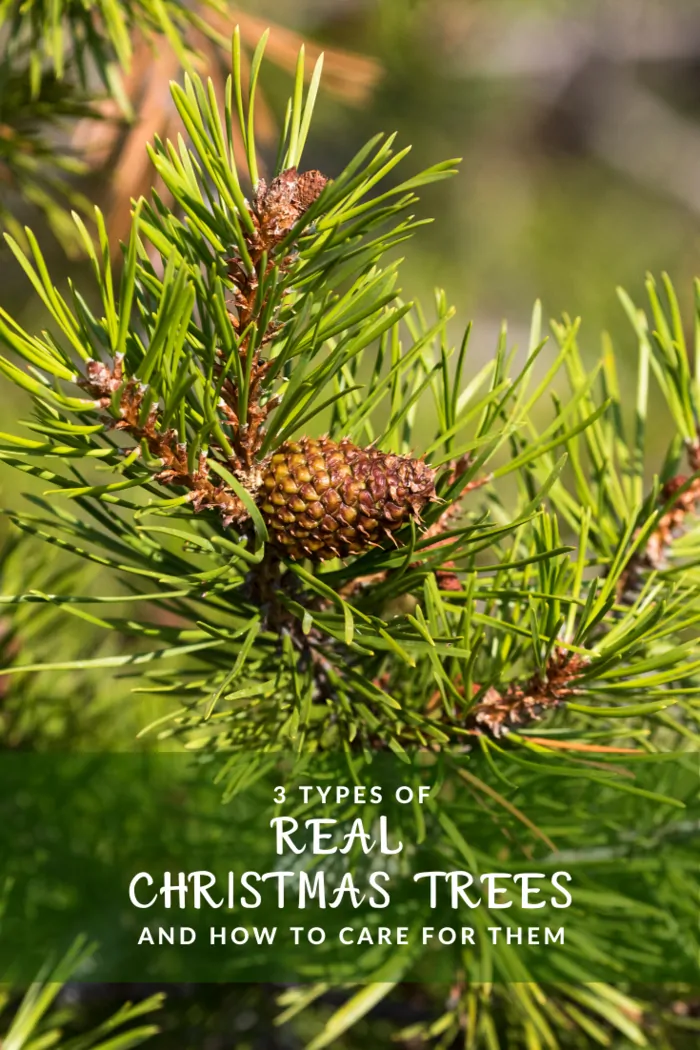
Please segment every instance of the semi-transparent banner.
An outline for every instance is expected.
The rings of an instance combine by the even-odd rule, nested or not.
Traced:
[[[470,755],[356,753],[299,757],[247,754],[226,757],[179,754],[0,755],[0,979],[30,980],[50,955],[57,958],[77,936],[86,935],[98,948],[81,980],[115,982],[453,980],[456,972],[473,981],[697,981],[700,850],[699,755],[629,756],[602,763],[529,762],[504,755],[493,768]]]

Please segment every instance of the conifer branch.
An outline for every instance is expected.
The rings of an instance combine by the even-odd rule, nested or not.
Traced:
[[[246,105],[238,67],[221,113],[212,89],[193,76],[172,94],[190,140],[186,146],[155,141],[150,156],[179,213],[155,197],[137,206],[118,290],[114,286],[107,233],[98,213],[99,252],[81,226],[103,306],[94,314],[76,289],[67,298],[51,280],[35,239],[11,248],[52,316],[56,336],[34,335],[5,313],[0,316],[0,338],[28,367],[1,358],[0,369],[35,398],[29,436],[2,435],[0,456],[80,505],[84,518],[41,501],[38,514],[12,514],[21,529],[148,588],[172,621],[148,630],[157,661],[156,688],[187,698],[187,710],[175,709],[167,731],[184,740],[206,730],[214,749],[310,741],[321,750],[348,740],[385,747],[461,745],[477,732],[492,738],[531,721],[575,717],[584,727],[620,708],[652,717],[669,705],[669,687],[695,669],[663,662],[688,614],[682,587],[664,583],[664,610],[648,587],[626,608],[617,600],[620,577],[658,523],[658,508],[642,501],[643,446],[631,457],[615,411],[614,374],[599,398],[578,354],[576,323],[554,326],[561,348],[541,381],[529,387],[543,344],[535,311],[531,344],[521,370],[509,377],[507,332],[501,333],[494,360],[465,381],[469,337],[453,348],[446,333],[451,310],[438,294],[434,323],[400,299],[386,254],[413,231],[414,190],[453,172],[451,161],[387,187],[382,181],[402,158],[389,140],[375,139],[332,179],[298,166],[314,100],[296,86],[275,175],[269,185],[258,178],[250,101]],[[682,435],[688,437],[692,414],[674,338],[658,368]],[[561,368],[571,393],[539,431],[540,400]],[[245,198],[231,125],[236,119],[254,195]],[[142,641],[147,629],[136,618],[118,629]],[[249,689],[256,698],[244,708],[226,698]],[[421,426],[429,405],[437,421],[432,439]],[[504,503],[499,486],[512,479],[515,497]],[[208,722],[212,695],[217,698],[217,723]],[[126,456],[116,434],[131,436]],[[425,708],[437,688],[440,704]]]
[[[279,398],[270,398],[260,405],[263,378],[273,362],[261,355],[279,332],[270,298],[275,286],[271,282],[263,292],[260,288],[274,267],[282,277],[294,261],[293,244],[279,261],[274,257],[277,246],[287,238],[325,187],[327,179],[316,171],[298,175],[295,168],[287,169],[275,178],[269,188],[260,180],[251,211],[252,232],[246,232],[241,250],[228,260],[228,274],[233,286],[234,310],[228,314],[237,337],[239,373],[247,377],[245,403],[242,407],[239,384],[227,376],[223,351],[218,349],[214,372],[220,391],[222,419],[232,433],[232,454],[225,458],[228,469],[240,478],[255,498],[260,484],[261,465],[254,462],[262,442],[261,428],[270,412],[279,405]],[[160,483],[188,488],[194,511],[218,510],[225,526],[247,520],[250,512],[223,478],[212,481],[205,450],[193,456],[174,428],[161,428],[159,403],[146,400],[146,388],[133,376],[125,375],[123,355],[115,357],[111,366],[89,359],[78,383],[107,411],[117,398],[116,422],[107,418],[107,424],[130,435],[138,445],[144,443],[150,455],[162,465],[153,478]]]
[[[694,475],[677,474],[665,482],[661,489],[658,500],[659,509],[663,511],[654,530],[647,539],[643,550],[635,552],[619,580],[618,595],[621,601],[633,601],[643,584],[645,572],[668,568],[668,557],[674,541],[683,535],[687,528],[689,516],[695,514],[700,503],[700,440],[686,441],[686,452],[689,466]]]
[[[262,355],[279,333],[280,327],[271,308],[272,283],[261,289],[276,263],[280,280],[288,273],[295,260],[293,243],[285,246],[285,252],[278,261],[275,257],[277,247],[286,240],[308,210],[319,198],[328,181],[318,170],[299,173],[294,166],[278,174],[268,186],[263,178],[257,184],[251,209],[253,230],[243,232],[244,248],[228,260],[228,273],[234,288],[234,312],[229,315],[238,339],[241,369],[250,378],[244,407],[235,383],[226,377],[220,389],[226,418],[234,433],[234,446],[241,468],[251,468],[264,440],[261,430],[268,415],[281,402],[273,397],[260,405],[263,379],[273,364],[271,359],[264,360]],[[217,377],[221,376],[223,365],[217,367]],[[260,330],[261,317],[267,319]]]
[[[512,729],[521,729],[549,715],[573,696],[578,694],[576,682],[588,661],[584,658],[561,649],[554,652],[547,662],[544,673],[536,672],[525,684],[511,683],[502,692],[490,685],[483,696],[477,700],[466,721],[467,727],[478,734],[485,732],[498,739],[503,737]],[[474,685],[474,692],[478,694],[479,688]]]
[[[145,405],[146,410],[144,414],[145,392],[134,378],[124,377],[122,358],[116,358],[112,370],[100,362],[90,361],[86,362],[86,376],[78,382],[104,409],[109,408],[118,394],[118,421],[106,416],[106,425],[128,434],[140,446],[144,443],[150,455],[161,464],[153,479],[164,484],[184,487],[189,490],[191,503],[195,510],[214,510],[221,514],[224,524],[228,525],[248,516],[242,502],[222,481],[212,482],[205,452],[200,452],[194,469],[190,468],[187,445],[179,440],[177,432],[173,428],[160,429],[158,404]]]
[[[33,682],[106,684],[118,673],[170,705],[142,734],[204,752],[247,780],[261,752],[322,756],[335,751],[360,764],[376,750],[441,752],[441,760],[471,748],[467,791],[434,817],[453,832],[435,845],[446,864],[463,864],[467,829],[475,818],[487,827],[483,857],[502,858],[504,843],[551,848],[551,804],[571,768],[606,792],[635,792],[617,761],[639,762],[669,747],[695,746],[700,665],[697,538],[691,530],[675,545],[699,499],[698,378],[670,281],[664,302],[648,282],[650,318],[622,298],[640,346],[634,431],[626,432],[612,346],[596,370],[587,369],[575,320],[553,324],[556,345],[548,360],[536,305],[525,362],[517,366],[504,327],[491,361],[471,367],[469,337],[452,346],[449,305],[439,292],[431,320],[398,292],[394,251],[421,223],[413,217],[417,188],[454,173],[451,160],[401,180],[392,138],[377,137],[331,179],[300,167],[321,67],[307,81],[301,61],[270,184],[259,178],[253,102],[264,42],[255,50],[246,93],[238,37],[234,38],[234,73],[223,94],[194,74],[172,89],[187,141],[154,141],[149,155],[166,192],[137,203],[119,280],[115,280],[106,223],[96,212],[97,244],[78,217],[75,226],[91,264],[98,295],[54,281],[32,231],[7,241],[51,320],[44,333],[28,330],[7,311],[0,311],[1,373],[32,398],[33,414],[17,432],[0,434],[0,458],[13,470],[50,488],[6,515],[38,548],[100,571],[93,585],[72,574],[22,572],[7,579],[0,597],[6,623],[49,622],[48,635],[5,648],[1,700],[40,708]],[[586,990],[561,981],[542,992],[524,969],[517,993],[456,978],[442,1018],[404,1037],[498,1046],[497,1010],[509,1043],[555,1046],[574,1029],[609,1043],[613,1029],[643,1046],[645,1017],[639,1002],[602,985]],[[674,420],[659,493],[646,491],[649,380],[654,378]],[[328,1045],[380,1000],[384,988],[356,992],[317,1034],[316,1047]],[[597,831],[578,810],[568,833],[572,849],[585,853]],[[658,825],[651,792],[643,793],[644,834],[653,844]],[[624,924],[625,952],[634,959],[645,949],[634,923]],[[101,650],[91,632],[74,640],[76,617],[114,644]],[[509,973],[507,958],[495,947],[488,960],[494,976]],[[684,440],[693,476],[676,473]],[[285,989],[289,1010],[309,1004]],[[520,793],[516,807],[503,783]],[[577,804],[574,788],[561,805]]]
[[[589,662],[584,658],[559,648],[550,657],[543,672],[537,672],[522,683],[515,681],[500,689],[492,685],[485,687],[473,682],[471,688],[473,700],[461,725],[471,734],[477,735],[486,734],[496,739],[504,739],[511,730],[522,729],[548,716],[573,696],[578,695],[576,681]],[[441,694],[437,689],[431,696],[426,707],[426,713],[433,715],[440,712]],[[460,679],[454,685],[462,698],[465,694],[465,689]]]

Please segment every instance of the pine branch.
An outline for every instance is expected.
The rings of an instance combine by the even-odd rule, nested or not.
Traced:
[[[227,421],[236,434],[234,446],[240,465],[247,468],[252,466],[264,440],[262,428],[270,412],[282,402],[280,398],[271,398],[260,404],[265,376],[274,363],[272,359],[263,359],[263,354],[280,332],[281,325],[275,320],[274,284],[265,282],[276,268],[275,280],[284,279],[295,262],[294,242],[275,267],[275,249],[292,234],[308,210],[319,198],[328,181],[319,171],[310,171],[299,174],[296,167],[290,167],[276,176],[268,187],[263,178],[258,182],[251,211],[254,232],[243,231],[242,254],[235,254],[229,261],[229,274],[234,290],[234,312],[230,317],[238,339],[242,373],[250,378],[245,405],[241,405],[237,388],[230,378],[224,378],[221,391]],[[217,378],[222,377],[223,365],[217,368]]]
[[[700,498],[700,441],[696,440],[687,444],[686,448],[689,465],[694,475],[676,474],[662,485],[658,500],[660,517],[653,532],[647,537],[644,549],[635,553],[619,580],[618,595],[621,601],[633,599],[643,586],[645,576],[649,571],[666,569],[674,541],[684,535],[688,527],[688,518],[696,513]]]
[[[157,1025],[142,1022],[146,1016],[163,1007],[163,994],[153,995],[136,1004],[126,1003],[112,1016],[93,1028],[81,1031],[78,1035],[64,1033],[70,1022],[75,1023],[76,1011],[56,1002],[61,991],[93,954],[96,946],[86,944],[84,938],[78,938],[57,964],[49,960],[17,1004],[12,1016],[3,1018],[3,1045],[17,1050],[37,1044],[47,1043],[58,1048],[76,1046],[89,1050],[118,1045],[133,1047],[145,1042],[160,1031]],[[6,985],[4,989],[3,1004],[16,989]]]
[[[465,729],[476,735],[486,733],[497,739],[505,737],[511,730],[524,728],[550,714],[572,697],[579,695],[576,685],[577,678],[587,664],[585,659],[564,650],[557,650],[549,659],[543,673],[538,672],[522,684],[514,682],[499,692],[493,685],[483,688],[477,683],[472,684],[473,705],[462,722]],[[437,689],[428,702],[427,711],[432,712],[439,708],[441,695]],[[458,692],[464,697],[464,687],[459,679],[455,683]]]
[[[107,416],[106,424],[129,434],[139,445],[144,444],[153,458],[163,466],[153,477],[156,481],[189,489],[191,502],[195,510],[211,509],[220,512],[226,526],[247,516],[244,505],[223,482],[212,483],[205,452],[200,452],[196,469],[190,470],[187,445],[179,441],[177,432],[173,428],[160,429],[158,405],[147,405],[144,413],[145,393],[134,378],[124,379],[121,359],[116,357],[113,372],[104,364],[89,360],[86,365],[86,376],[77,382],[105,409],[112,405],[114,395],[118,395],[118,421],[114,422]]]
[[[190,144],[154,143],[151,160],[181,212],[173,212],[157,197],[137,205],[118,290],[113,279],[107,231],[98,213],[99,249],[78,222],[103,305],[94,313],[76,288],[66,297],[54,284],[32,235],[27,253],[10,244],[52,317],[56,333],[36,337],[2,314],[0,335],[27,368],[4,359],[0,368],[34,396],[33,437],[2,436],[2,456],[81,508],[74,516],[43,500],[38,515],[12,514],[20,528],[147,587],[180,629],[101,619],[104,626],[156,645],[149,687],[189,701],[160,732],[189,738],[201,733],[212,748],[341,743],[388,747],[472,745],[477,729],[492,738],[536,720],[571,719],[582,731],[597,719],[654,718],[689,687],[698,662],[678,641],[692,617],[682,579],[658,585],[644,567],[641,592],[631,604],[620,603],[618,587],[662,519],[655,498],[643,499],[643,432],[630,444],[621,430],[611,353],[606,356],[600,397],[578,354],[576,323],[555,326],[559,352],[536,386],[531,379],[544,345],[536,309],[527,360],[515,375],[504,329],[493,361],[465,382],[469,338],[452,348],[446,332],[452,310],[438,294],[434,323],[399,298],[388,252],[413,231],[414,189],[452,172],[448,163],[382,190],[380,184],[402,158],[389,140],[374,140],[332,181],[316,172],[298,173],[316,89],[304,98],[302,66],[270,185],[257,175],[254,102],[262,45],[256,54],[246,103],[237,42],[223,115],[210,86],[193,77],[172,92]],[[691,416],[673,335],[657,368],[686,438]],[[546,419],[539,406],[560,372],[571,393]],[[235,121],[254,194],[246,201],[232,127]],[[517,502],[502,502],[503,480],[517,481]],[[646,390],[651,357],[643,352],[639,391]],[[430,414],[434,420],[433,439],[414,430]]]
[[[545,349],[538,303],[524,363],[518,368],[505,326],[489,363],[471,368],[468,330],[460,344],[450,342],[452,310],[438,292],[433,317],[401,299],[392,252],[421,225],[411,214],[419,187],[453,173],[452,161],[400,181],[392,138],[375,138],[332,179],[301,168],[320,68],[307,79],[300,61],[272,180],[260,179],[255,136],[255,98],[264,40],[253,55],[247,92],[238,37],[234,38],[232,78],[218,103],[214,84],[192,75],[172,93],[187,139],[154,142],[149,156],[169,196],[136,202],[119,281],[115,279],[106,224],[97,212],[97,242],[76,218],[98,294],[54,281],[31,230],[8,243],[50,317],[50,330],[35,334],[7,312],[0,312],[1,372],[32,398],[33,413],[18,433],[0,434],[0,456],[13,470],[49,489],[6,511],[10,521],[48,551],[101,570],[97,584],[62,576],[5,582],[2,603],[13,623],[51,617],[51,650],[39,651],[42,632],[7,655],[0,682],[23,684],[38,682],[114,681],[172,705],[142,732],[229,759],[240,774],[261,752],[344,753],[351,762],[380,749],[472,754],[450,808],[434,814],[440,864],[469,864],[468,829],[479,822],[485,858],[561,844],[551,824],[566,823],[571,849],[584,853],[600,829],[580,806],[579,776],[620,801],[618,812],[650,850],[657,850],[659,792],[638,793],[624,767],[670,748],[695,747],[700,666],[697,535],[673,536],[697,501],[697,480],[677,474],[683,441],[697,473],[698,372],[670,282],[663,301],[649,282],[649,318],[622,298],[639,343],[635,419],[628,430],[611,345],[592,371],[579,351],[579,322],[554,324],[554,347]],[[576,1030],[605,1043],[615,1031],[641,1045],[646,1037],[644,1008],[635,997],[602,984],[587,989],[562,981],[542,991],[527,974],[507,991],[497,990],[509,958],[493,951],[494,981],[486,991],[458,974],[441,1017],[402,1037],[497,1047],[501,1017],[507,1041],[555,1047]],[[647,412],[652,378],[669,406],[674,428],[660,482],[647,492]],[[351,1036],[350,1025],[398,990],[362,989],[317,1028],[316,1048]],[[75,616],[118,644],[86,651],[86,636],[73,640]],[[623,940],[630,959],[643,950],[644,931],[627,921]],[[662,908],[664,888],[656,882],[652,899]],[[305,1006],[290,988],[287,1009]]]

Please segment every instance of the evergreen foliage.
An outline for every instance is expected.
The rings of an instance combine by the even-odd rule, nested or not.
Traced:
[[[453,160],[402,178],[397,172],[407,153],[389,137],[375,137],[337,176],[301,171],[320,74],[318,65],[306,93],[301,58],[270,184],[259,178],[253,114],[264,39],[253,57],[248,97],[242,92],[239,36],[235,37],[224,111],[211,85],[192,73],[171,91],[189,139],[152,143],[151,159],[175,206],[157,196],[135,202],[131,235],[118,273],[99,211],[95,241],[77,214],[73,217],[94,272],[94,288],[63,287],[51,277],[33,232],[5,238],[52,321],[40,334],[0,311],[0,372],[31,397],[32,412],[21,434],[0,434],[1,459],[43,485],[5,513],[24,532],[105,570],[103,593],[87,593],[63,575],[48,586],[4,594],[8,609],[42,604],[133,640],[134,650],[86,657],[57,646],[50,660],[13,661],[2,676],[80,672],[133,675],[136,689],[163,696],[171,708],[148,729],[155,739],[207,752],[344,750],[351,754],[417,748],[470,750],[470,791],[506,817],[539,828],[541,794],[554,794],[562,770],[581,770],[611,786],[616,757],[697,749],[699,534],[691,518],[700,493],[699,395],[700,293],[692,326],[684,324],[671,283],[648,281],[648,307],[641,310],[621,295],[639,353],[634,404],[623,397],[609,340],[596,367],[587,369],[579,345],[579,322],[565,317],[551,328],[556,352],[546,361],[540,306],[534,308],[529,346],[519,355],[503,329],[492,361],[471,366],[469,331],[453,345],[452,310],[439,292],[429,313],[401,298],[395,249],[422,223],[413,213],[419,187],[454,173]],[[439,497],[395,536],[343,561],[290,560],[269,543],[260,483],[273,453],[292,438],[321,435],[429,463]],[[513,984],[502,990],[458,981],[441,1018],[399,1037],[437,1045],[504,1046],[650,1045],[644,1006],[634,989]],[[336,1043],[393,988],[376,983],[353,993],[310,1044],[316,1049]],[[650,404],[658,389],[676,427],[663,465],[647,462]],[[328,989],[286,992],[283,1016],[289,1020]],[[516,815],[499,782],[519,766],[521,799]],[[574,850],[587,847],[584,822],[569,834]],[[127,602],[128,617],[117,619],[109,607]]]
[[[76,678],[49,674],[19,674],[4,678],[0,687],[0,746],[2,750],[44,751],[107,747],[119,723],[124,724],[123,710],[111,702],[113,692],[99,670]],[[0,548],[0,579],[3,596],[26,588],[40,604],[5,605],[0,597],[0,667],[7,669],[46,656],[47,639],[64,656],[80,657],[94,654],[96,645],[107,653],[114,649],[114,638],[96,638],[83,631],[76,632],[70,619],[44,597],[51,591],[90,582],[84,570],[76,574],[76,565],[53,564],[44,546],[33,543],[15,532],[13,536],[5,537]]]
[[[91,1029],[83,1030],[78,1035],[68,1035],[63,1031],[75,1023],[77,1012],[62,995],[68,982],[78,976],[89,961],[94,949],[79,938],[58,963],[46,966],[26,992],[20,996],[11,984],[0,984],[0,1030],[2,1034],[2,1045],[9,1050],[24,1050],[32,1047],[51,1046],[65,1050],[130,1050],[146,1041],[158,1032],[158,1026],[145,1021],[146,1016],[162,1006],[163,997],[157,994],[136,1004],[126,1002],[112,1015]]]
[[[133,47],[132,35],[135,31],[149,38],[164,35],[184,63],[192,54],[183,42],[183,30],[192,25],[207,28],[197,7],[174,0],[150,0],[122,3],[101,0],[87,3],[82,0],[69,0],[49,3],[39,0],[21,3],[16,0],[2,0],[0,7],[0,31],[4,31],[9,61],[14,60],[18,51],[28,51],[30,56],[29,78],[33,94],[37,95],[48,69],[59,82],[68,70],[83,88],[91,86],[91,76],[97,74],[107,92],[124,101],[120,74],[129,68]]]

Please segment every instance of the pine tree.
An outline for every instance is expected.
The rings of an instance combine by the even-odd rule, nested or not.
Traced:
[[[246,97],[237,33],[223,109],[210,83],[193,73],[171,91],[188,140],[152,142],[150,159],[173,204],[155,193],[134,203],[130,236],[117,267],[102,214],[95,212],[96,240],[76,213],[73,220],[95,275],[90,291],[54,281],[30,228],[24,249],[11,234],[5,239],[51,318],[51,330],[31,332],[5,310],[0,312],[0,372],[31,397],[33,412],[22,433],[0,435],[1,458],[43,485],[29,512],[18,498],[5,512],[21,531],[103,569],[101,593],[83,593],[61,578],[54,592],[6,595],[6,605],[43,602],[134,640],[127,653],[12,663],[1,674],[127,671],[171,706],[149,729],[153,738],[221,756],[260,751],[373,753],[417,749],[472,755],[463,779],[468,800],[541,838],[542,792],[559,790],[562,774],[592,760],[609,773],[619,758],[695,749],[699,669],[697,537],[692,516],[700,494],[697,324],[691,349],[672,284],[648,281],[649,309],[639,310],[621,293],[638,351],[634,404],[623,397],[610,342],[592,371],[583,364],[577,319],[553,323],[553,356],[536,305],[529,344],[521,363],[504,327],[492,361],[472,369],[468,332],[453,346],[452,310],[439,291],[429,313],[400,297],[396,251],[423,222],[413,214],[419,187],[454,174],[454,160],[401,179],[407,148],[396,151],[392,136],[372,139],[340,173],[303,170],[303,156],[322,70],[317,64],[306,93],[300,61],[271,178],[260,178],[254,111],[264,40],[254,53]],[[647,1006],[630,977],[623,986],[483,985],[455,974],[455,987],[437,1016],[397,1034],[407,1044],[484,1046],[680,1045],[664,1004]],[[352,1045],[352,1028],[387,995],[403,995],[387,982],[364,986],[328,1019],[321,987],[284,994],[284,1020],[319,1001],[322,1014],[309,1046]],[[663,465],[647,463],[649,413],[659,391],[676,427]],[[513,807],[499,784],[515,768],[525,806]],[[587,826],[569,831],[569,848],[585,850]],[[128,603],[128,619],[109,616],[113,603]],[[460,852],[460,838],[446,833],[445,849]],[[600,791],[625,790],[606,774]],[[682,851],[693,848],[690,833],[679,832]],[[630,930],[630,951],[643,949]]]

